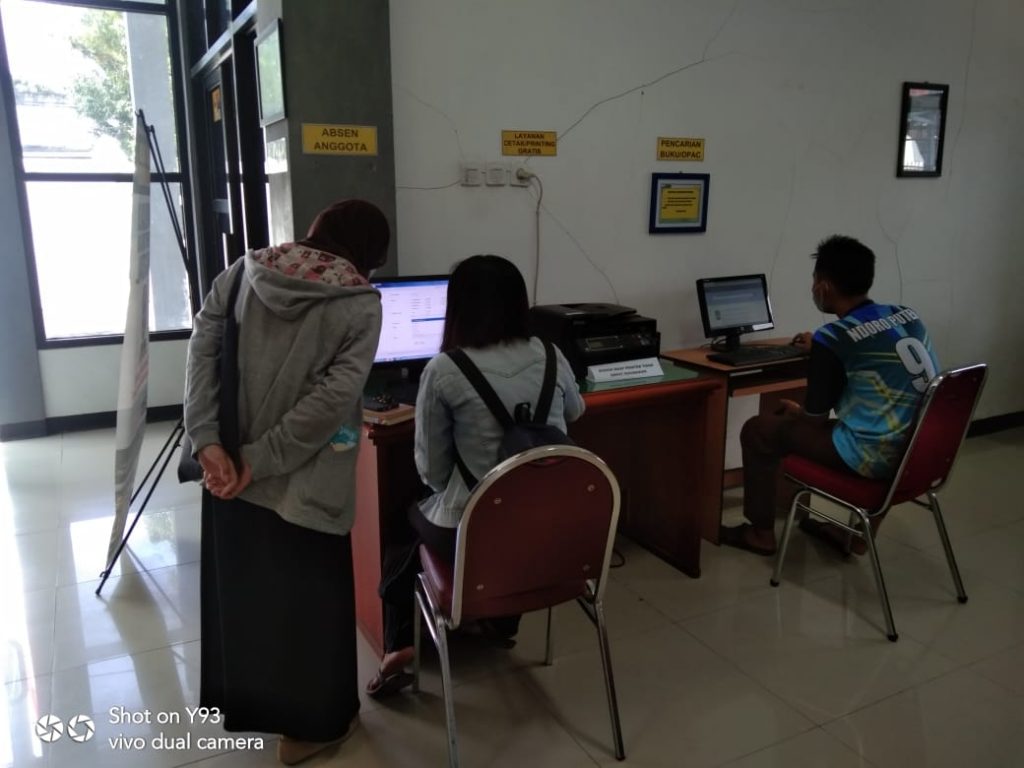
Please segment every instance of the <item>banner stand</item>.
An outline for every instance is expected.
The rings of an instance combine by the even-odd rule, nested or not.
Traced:
[[[184,427],[183,420],[179,419],[169,436],[160,450],[140,484],[131,497],[129,504],[134,503],[136,499],[145,488],[148,481],[155,471],[157,472],[141,504],[137,510],[134,518],[105,569],[100,574],[101,580],[95,592],[96,596],[100,594],[136,525],[161,479],[169,463],[179,448],[184,435]]]
[[[179,419],[142,480],[126,502],[117,500],[108,554],[108,564],[100,574],[101,580],[94,594],[99,596],[168,465],[180,446],[185,433],[183,419]],[[155,165],[164,198],[185,268],[189,286],[191,291],[194,266],[185,246],[182,231],[171,193],[154,128],[146,124],[143,110],[136,113],[138,127],[136,143],[140,144],[140,134],[145,133],[149,154],[145,168],[148,189],[149,161]],[[134,455],[127,458],[129,465],[126,472],[134,478],[141,446],[141,435],[132,441]],[[151,477],[153,478],[131,524],[122,536],[129,509],[145,488]],[[145,432],[145,397],[143,392],[142,400],[141,421],[137,428]],[[121,465],[121,456],[115,455],[115,482],[123,469]],[[123,412],[128,410],[119,401],[118,416],[119,432],[122,426]],[[147,369],[140,386],[148,387],[148,358],[142,367]],[[140,176],[138,165],[140,150],[137,145],[136,156],[137,163],[136,176]],[[195,296],[190,296],[190,302],[195,312]],[[147,243],[146,267],[148,283],[148,247]],[[147,241],[149,233],[148,219],[145,223]],[[126,348],[128,341],[128,327],[126,327]],[[122,352],[122,367],[126,353]],[[144,332],[148,340],[148,329]],[[124,453],[119,447],[118,453]]]

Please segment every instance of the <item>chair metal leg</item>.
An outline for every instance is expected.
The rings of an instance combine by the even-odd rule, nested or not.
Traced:
[[[413,668],[413,680],[411,690],[414,692],[419,692],[421,661],[422,610],[416,587],[414,587],[413,614],[414,653]]]
[[[550,606],[547,610],[546,637],[546,642],[545,665],[550,666],[553,664],[553,633],[552,629],[553,617],[553,610]]]
[[[868,549],[880,598],[882,604],[887,630],[887,638],[893,642],[898,641],[898,635],[895,628],[891,607],[881,568],[874,536],[870,520],[866,514],[858,512]]]
[[[959,603],[967,603],[968,597],[964,588],[941,511],[938,499],[935,494],[928,493],[929,505],[934,517],[957,593]]]
[[[594,601],[593,606],[600,646],[601,656],[610,713],[615,752],[615,757],[619,760],[624,760],[625,755],[614,682],[610,652],[602,604],[598,601]]]
[[[844,554],[848,559],[852,553],[852,544],[854,536],[853,531],[846,531],[844,543]],[[848,520],[848,525],[851,529],[856,526],[857,518],[857,513],[851,510]]]
[[[454,710],[454,694],[450,667],[447,636],[447,630],[442,621],[436,615],[431,618],[436,628],[436,637],[438,652],[440,658],[442,682],[446,719],[450,768],[458,768],[458,751]]]
[[[773,587],[778,587],[780,583],[781,574],[795,518],[795,513],[801,497],[807,497],[809,501],[810,492],[806,489],[801,489],[794,495],[784,527],[780,544],[779,545],[773,572],[770,582]]]

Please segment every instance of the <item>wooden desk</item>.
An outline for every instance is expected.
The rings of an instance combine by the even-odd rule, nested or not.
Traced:
[[[580,445],[600,455],[617,475],[622,491],[620,531],[692,577],[700,576],[700,532],[720,519],[725,417],[727,401],[725,378],[699,371],[694,378],[681,381],[663,381],[583,394],[587,410],[582,418],[570,426],[569,435]],[[352,532],[355,575],[357,622],[376,651],[382,650],[383,616],[377,589],[380,580],[383,546],[406,524],[405,515],[420,486],[413,459],[413,421],[391,426],[365,425],[357,466],[356,522]]]
[[[726,389],[729,397],[737,397],[757,395],[759,399],[759,413],[775,412],[781,399],[803,402],[806,389],[807,358],[802,358],[735,367],[707,360],[707,354],[713,350],[703,347],[663,352],[661,356],[680,362],[718,378]],[[722,419],[713,429],[718,436],[713,449],[721,451],[723,488],[742,486],[742,469],[724,470],[725,437],[727,426],[727,409],[711,415]],[[702,537],[718,544],[720,521],[721,499],[719,499],[719,514],[717,519],[703,518]],[[782,339],[761,340],[757,344],[785,344],[790,342],[789,337]]]

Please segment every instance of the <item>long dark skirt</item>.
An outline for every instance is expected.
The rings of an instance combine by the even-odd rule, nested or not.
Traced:
[[[223,502],[204,491],[202,510],[201,574],[201,705],[221,710],[225,730],[275,733],[306,741],[329,741],[341,737],[359,709],[351,537],[325,534],[288,523],[271,510],[237,499]]]

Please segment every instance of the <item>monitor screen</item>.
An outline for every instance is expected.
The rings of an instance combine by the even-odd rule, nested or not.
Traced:
[[[717,278],[697,280],[697,289],[705,335],[709,337],[770,329],[774,327],[767,291],[765,274]]]
[[[420,277],[380,278],[370,283],[381,292],[382,322],[380,338],[374,363],[388,363],[428,360],[439,353],[443,334],[448,282],[448,276],[424,276]]]

